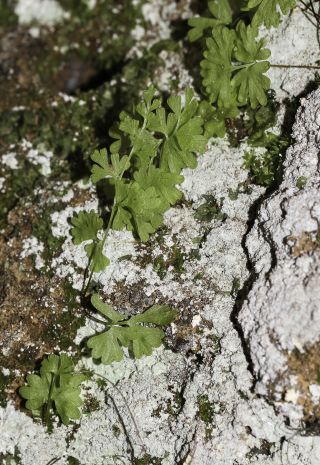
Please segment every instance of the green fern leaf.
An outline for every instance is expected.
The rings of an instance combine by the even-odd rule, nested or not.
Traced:
[[[91,158],[94,163],[91,170],[92,174],[91,179],[93,183],[96,183],[102,179],[107,178],[117,178],[121,176],[129,168],[128,157],[126,156],[120,157],[118,153],[111,153],[111,163],[109,163],[108,158],[108,154],[106,148],[101,150],[96,150],[91,157]]]
[[[213,30],[211,38],[207,39],[207,49],[204,53],[204,60],[200,63],[201,69],[201,74],[203,78],[203,85],[210,100],[213,103],[217,102],[219,107],[227,108],[236,106],[236,97],[235,92],[231,84],[231,78],[233,70],[232,59],[236,36],[235,31],[224,27]]]
[[[279,25],[281,18],[278,7],[285,16],[290,10],[296,6],[296,0],[249,0],[245,8],[243,8],[244,11],[248,11],[256,9],[253,19],[253,24],[256,26],[263,24],[268,28],[272,27],[276,27]]]
[[[103,228],[103,222],[99,215],[93,210],[89,211],[91,212],[83,211],[80,212],[71,219],[71,223],[73,226],[71,229],[71,233],[73,237],[73,241],[75,245],[78,245],[85,241],[90,240],[95,240],[97,236],[98,231]]]
[[[143,326],[149,324],[160,326],[165,326],[171,324],[177,316],[177,312],[173,310],[167,305],[155,305],[141,314],[128,317],[117,312],[102,302],[98,296],[94,295],[91,300],[96,309],[106,318],[106,330],[101,333],[90,338],[87,343],[88,347],[92,350],[92,357],[95,359],[101,359],[101,363],[108,364],[122,360],[123,356],[123,347],[129,348],[132,352],[135,358],[140,358],[143,356],[151,355],[153,349],[160,346],[164,337],[164,333],[162,328]]]
[[[195,17],[190,19],[188,23],[191,28],[188,34],[188,39],[193,42],[199,39],[204,35],[206,30],[210,28],[212,29],[220,25],[229,25],[232,21],[232,11],[228,0],[214,0],[208,2],[208,6],[209,10],[213,17],[214,18],[199,17]]]
[[[74,365],[67,355],[63,354],[59,356],[55,355],[51,355],[41,363],[40,376],[32,374],[27,376],[27,385],[20,388],[19,392],[22,397],[27,400],[26,404],[26,408],[34,411],[38,411],[48,403],[50,395],[56,411],[65,425],[67,425],[71,419],[80,419],[80,408],[83,402],[80,396],[80,384],[87,379],[87,376],[79,373],[74,373]]]
[[[182,183],[184,179],[182,175],[175,173],[171,173],[164,170],[151,165],[149,169],[145,168],[138,171],[134,174],[134,178],[138,183],[146,188],[154,187],[157,192],[159,196],[166,204],[166,209],[173,205],[181,198],[182,194],[180,190],[176,186]]]

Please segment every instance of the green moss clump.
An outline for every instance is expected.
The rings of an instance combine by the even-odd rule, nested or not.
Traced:
[[[175,392],[174,393],[173,398],[168,402],[166,412],[171,415],[173,416],[177,416],[181,411],[183,407],[185,401],[182,393],[178,391],[177,391]]]
[[[8,376],[4,375],[0,370],[0,407],[6,407],[7,403],[7,399],[6,397],[5,390],[7,386],[10,381],[10,376]]]
[[[162,461],[162,459],[150,456],[149,454],[145,454],[142,458],[134,458],[133,461],[133,465],[161,465]]]
[[[205,202],[199,206],[196,210],[195,214],[195,218],[199,221],[205,222],[209,222],[215,219],[219,221],[224,221],[227,217],[227,215],[221,211],[223,198],[219,203],[213,195],[204,195]]]
[[[206,440],[210,440],[212,436],[213,426],[214,415],[215,413],[214,408],[214,404],[209,401],[208,397],[209,396],[205,394],[203,395],[198,396],[198,410],[200,419],[204,422],[206,426],[205,431]]]
[[[21,168],[12,171],[7,175],[5,184],[6,188],[5,192],[0,195],[0,229],[4,228],[6,224],[7,213],[16,206],[18,202],[33,194],[34,188],[40,177],[39,171],[32,165],[26,161],[24,161]]]
[[[260,186],[269,187],[280,182],[282,174],[282,166],[284,158],[283,156],[290,143],[289,138],[273,135],[272,137],[265,147],[266,151],[261,154],[259,154],[253,150],[245,153],[243,167],[248,170],[249,170],[252,182]]]
[[[302,189],[304,188],[307,182],[308,178],[304,176],[300,176],[297,180],[296,184],[297,188],[301,190]]]
[[[10,6],[8,0],[0,0],[0,27],[4,27],[6,28],[11,27],[17,24],[17,17],[14,12],[12,6]]]
[[[213,422],[214,414],[214,409],[213,404],[209,401],[208,396],[209,395],[203,394],[205,395],[200,395],[197,400],[198,404],[198,408],[199,416],[202,421],[207,424],[211,424]]]

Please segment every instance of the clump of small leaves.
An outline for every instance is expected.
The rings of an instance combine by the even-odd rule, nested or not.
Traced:
[[[243,167],[249,170],[252,182],[255,184],[267,187],[272,186],[275,182],[279,182],[281,175],[283,158],[283,154],[289,144],[289,139],[274,136],[272,141],[268,144],[267,144],[265,152],[259,154],[254,150],[245,153],[243,158],[244,160]]]
[[[198,406],[199,416],[202,421],[206,423],[212,423],[214,416],[214,410],[213,405],[209,400],[208,395],[205,394],[203,395],[198,396]]]
[[[27,375],[27,385],[20,388],[19,393],[26,401],[26,408],[32,411],[35,416],[42,416],[44,421],[49,427],[50,421],[50,415],[53,408],[65,425],[69,424],[70,420],[80,419],[80,408],[83,402],[80,396],[80,384],[87,379],[86,375],[74,372],[74,365],[71,359],[66,355],[61,355],[50,355],[42,361],[39,375],[35,374],[31,374]]]
[[[100,359],[103,364],[110,364],[115,361],[120,362],[124,357],[123,347],[127,347],[135,358],[139,358],[151,355],[153,349],[160,346],[165,334],[161,327],[171,324],[176,318],[177,312],[166,305],[155,305],[144,312],[130,317],[128,315],[117,312],[109,305],[104,303],[96,293],[91,298],[92,305],[104,319],[100,321],[105,325],[105,330],[99,334],[92,337],[87,341],[87,345],[92,351],[92,357],[95,359]]]
[[[304,176],[301,176],[297,179],[296,184],[297,188],[301,190],[302,189],[304,188],[307,182],[308,178]]]
[[[224,221],[228,216],[220,210],[222,206],[220,201],[220,204],[213,195],[203,195],[205,202],[196,209],[195,216],[196,219],[203,222],[209,222],[215,219],[219,221]]]

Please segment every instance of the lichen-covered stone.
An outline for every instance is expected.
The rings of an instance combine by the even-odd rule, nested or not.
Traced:
[[[319,241],[320,197],[319,191],[320,107],[320,91],[315,91],[302,101],[293,130],[294,145],[287,151],[282,183],[272,196],[263,202],[254,225],[247,239],[247,245],[250,259],[256,270],[257,278],[240,313],[240,320],[252,358],[254,373],[257,379],[256,391],[272,399],[278,409],[283,409],[288,417],[294,422],[298,418],[307,420],[312,423],[319,419],[318,401],[315,401],[312,409],[312,397],[310,389],[314,383],[318,383],[317,370],[320,365],[320,356],[317,348],[319,343],[320,307],[320,287],[319,268],[320,264]],[[307,180],[303,188],[297,186],[297,180],[304,175]]]

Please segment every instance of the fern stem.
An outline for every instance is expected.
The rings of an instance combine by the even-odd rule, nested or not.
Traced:
[[[117,210],[118,206],[116,202],[116,198],[115,196],[111,212],[107,226],[103,236],[102,241],[101,249],[103,250],[105,244],[110,230]],[[89,276],[87,284],[84,290],[83,294],[86,295],[92,279],[94,271],[92,269]],[[128,164],[129,164],[132,158],[135,151],[134,142],[130,152],[128,156]],[[144,118],[144,120],[143,124],[139,133],[140,134],[145,130],[147,122],[146,118]],[[121,181],[126,170],[126,167],[124,167],[118,179],[119,180]],[[90,260],[88,266],[89,267],[90,265]]]
[[[46,406],[44,418],[44,421],[49,431],[50,414],[52,406],[52,394],[54,386],[56,379],[56,375],[57,374],[53,373],[50,385],[48,397],[48,401]]]
[[[320,66],[314,65],[298,65],[280,64],[270,64],[270,67],[277,68],[288,68],[307,69],[320,69]]]
[[[104,376],[100,374],[95,372],[94,375],[99,377],[103,379],[109,383],[118,393],[121,397],[128,411],[136,432],[137,436],[138,437],[140,442],[140,446],[145,454],[147,452],[142,440],[140,433],[140,431],[138,427],[132,412],[126,399],[124,395],[121,391],[116,385],[116,384]]]

